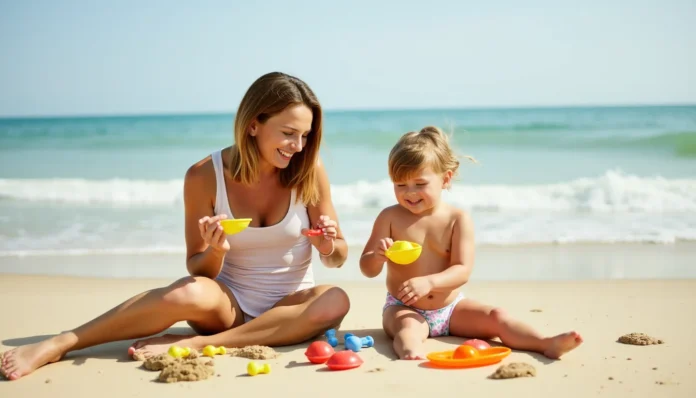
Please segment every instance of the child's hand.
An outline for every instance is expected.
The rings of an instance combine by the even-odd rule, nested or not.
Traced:
[[[432,283],[428,277],[416,277],[406,281],[402,284],[398,293],[397,294],[397,298],[406,305],[410,305],[418,301],[419,299],[428,295],[432,289]]]
[[[383,261],[387,261],[387,258],[385,254],[386,250],[392,246],[393,245],[393,241],[392,239],[387,237],[388,238],[384,238],[379,241],[377,249],[375,250],[375,254],[380,257]]]

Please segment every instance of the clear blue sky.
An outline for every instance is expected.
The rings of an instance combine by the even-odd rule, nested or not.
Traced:
[[[265,72],[279,70],[300,76],[313,87],[326,109],[624,104],[696,103],[696,1],[674,1],[460,1],[330,1],[175,1],[61,1],[0,0],[0,116],[233,111],[250,82]]]

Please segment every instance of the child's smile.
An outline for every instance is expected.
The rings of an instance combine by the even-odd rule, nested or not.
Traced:
[[[414,207],[420,204],[423,200],[421,199],[413,200],[405,199],[405,202],[409,204],[410,206],[414,206]]]

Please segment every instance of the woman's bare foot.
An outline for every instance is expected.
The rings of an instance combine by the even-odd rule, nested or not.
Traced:
[[[544,350],[543,354],[548,357],[554,359],[559,359],[563,355],[579,346],[583,341],[582,337],[577,332],[574,331],[561,334],[549,339],[547,348]]]
[[[191,347],[189,339],[194,336],[186,335],[167,334],[162,336],[149,338],[137,341],[128,349],[128,353],[136,360],[142,360],[168,351],[172,345],[178,345],[184,347],[189,347],[195,349],[200,349],[200,347]]]
[[[0,359],[0,373],[9,380],[16,380],[31,373],[38,368],[47,364],[58,361],[61,358],[62,354],[58,345],[54,339],[52,338],[33,344],[24,345],[3,353]]]

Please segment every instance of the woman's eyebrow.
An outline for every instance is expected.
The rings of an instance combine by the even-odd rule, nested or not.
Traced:
[[[296,132],[297,132],[301,131],[299,130],[298,129],[288,125],[287,125],[280,126],[284,128],[290,129]],[[311,132],[311,130],[308,130],[303,133],[303,134],[307,134]]]

